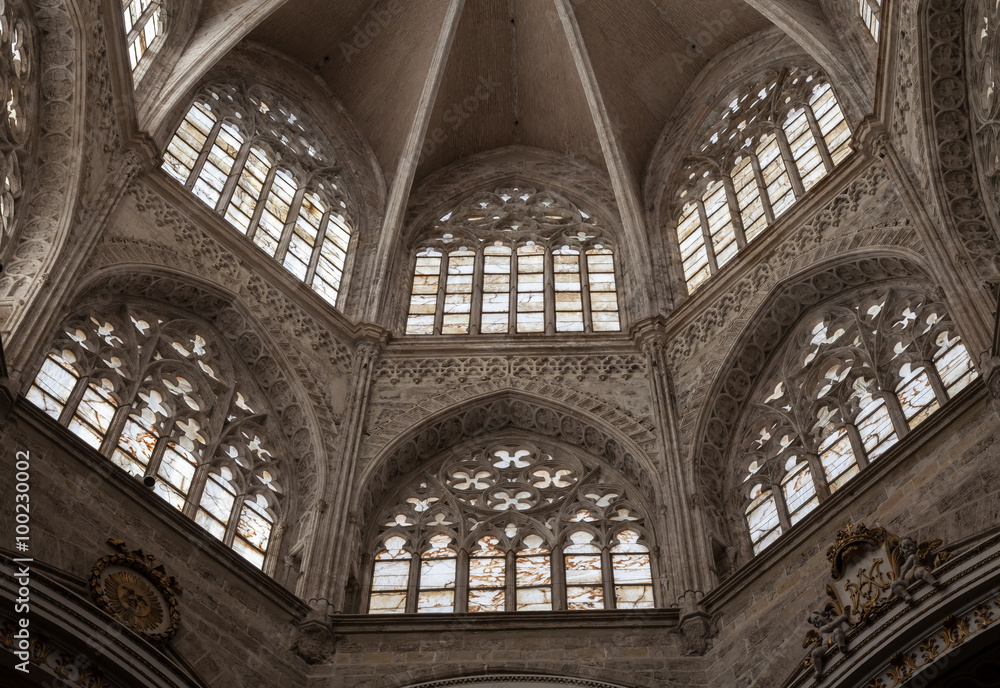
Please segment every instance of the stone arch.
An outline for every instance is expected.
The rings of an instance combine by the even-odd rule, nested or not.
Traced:
[[[432,680],[408,685],[404,688],[461,688],[478,685],[493,686],[519,686],[523,688],[540,688],[551,685],[569,686],[571,688],[623,688],[620,684],[606,682],[597,678],[585,678],[581,675],[572,677],[567,675],[548,675],[529,673],[494,673],[487,674],[472,674],[464,676]],[[383,685],[396,687],[397,683],[385,683],[379,682],[371,685],[380,687]],[[599,672],[583,671],[584,674],[596,673],[607,674],[607,671]],[[579,675],[580,668],[573,670]],[[392,680],[390,677],[381,681]],[[599,678],[607,678],[603,675]]]
[[[319,417],[303,385],[277,343],[234,294],[193,276],[145,266],[120,265],[95,272],[77,286],[61,311],[59,320],[85,303],[125,297],[167,303],[175,308],[195,314],[206,320],[220,332],[237,357],[251,373],[263,393],[267,394],[282,429],[284,444],[289,451],[289,462],[294,472],[294,490],[289,490],[295,501],[289,504],[287,523],[293,524],[312,506],[325,482],[327,470],[325,439],[321,427],[337,428],[332,419]],[[31,365],[37,364],[45,351],[40,349]]]
[[[567,686],[571,688],[621,688],[625,685],[634,686],[653,685],[635,683],[635,674],[602,668],[594,669],[576,664],[555,668],[547,664],[540,668],[544,671],[564,671],[564,674],[540,674],[535,662],[506,660],[501,667],[494,667],[487,673],[483,673],[483,662],[470,662],[444,667],[412,670],[386,676],[360,685],[359,688],[464,688],[468,686],[484,686],[488,688],[514,686],[521,688],[541,688],[552,685]],[[623,683],[611,683],[607,681],[620,681]]]
[[[708,400],[699,413],[695,429],[691,463],[697,489],[711,516],[709,522],[722,541],[735,546],[736,532],[728,518],[732,515],[727,491],[728,477],[732,469],[727,458],[737,423],[758,378],[765,370],[771,357],[806,312],[837,295],[868,285],[889,280],[920,278],[934,283],[923,263],[911,255],[888,249],[852,254],[811,266],[779,283],[750,318],[750,323],[733,343],[706,395]]]

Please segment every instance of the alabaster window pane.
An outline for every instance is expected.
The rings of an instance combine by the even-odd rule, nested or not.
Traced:
[[[258,202],[263,192],[263,187],[271,165],[264,153],[254,148],[249,154],[226,212],[226,219],[243,234],[247,233],[253,215]]]
[[[811,101],[812,106],[818,122],[819,127],[835,165],[840,163],[850,152],[850,131],[842,111],[833,94],[832,88],[827,84],[815,88]]]
[[[137,478],[142,478],[145,473],[145,465],[138,462],[133,458],[119,449],[116,449],[112,454],[112,461],[130,475]]]
[[[41,389],[34,385],[26,392],[26,399],[51,417],[58,420],[61,414],[64,405],[43,392]]]
[[[841,429],[827,437],[820,446],[820,458],[828,482],[832,491],[838,489],[845,481],[839,480],[846,472],[851,476],[857,473],[856,461],[850,441],[845,429]]]
[[[821,158],[817,144],[804,109],[800,109],[789,113],[789,118],[784,126],[787,139],[804,187],[807,191],[826,175],[826,170]]]
[[[856,423],[869,460],[875,459],[896,443],[897,439],[888,411],[883,400],[879,399],[873,401],[859,413]]]
[[[140,419],[130,416],[126,422],[118,442],[119,449],[126,453],[136,461],[144,466],[148,463],[154,451],[158,436]]]
[[[471,589],[469,593],[468,606],[469,613],[494,612],[500,612],[505,610],[505,591],[502,589]]]
[[[470,561],[469,574],[469,585],[473,588],[503,587],[505,580],[505,567],[506,561],[504,557],[471,557]]]
[[[212,517],[204,510],[200,510],[196,513],[195,522],[215,537],[220,540],[224,539],[225,533],[225,526],[216,519]]]
[[[551,611],[552,607],[551,588],[547,587],[536,588],[518,589],[516,594],[517,600],[517,611]]]
[[[275,175],[259,222],[258,229],[254,235],[254,242],[270,256],[274,256],[284,230],[285,225],[297,187],[296,183],[289,173],[283,170],[278,170]]]
[[[602,580],[601,559],[599,555],[569,555],[565,556],[566,568],[566,585],[589,585],[600,584]]]
[[[451,588],[455,586],[456,570],[456,559],[422,559],[420,565],[420,590]]]
[[[235,495],[231,487],[219,476],[211,475],[206,482],[202,496],[200,506],[216,519],[224,524],[228,523],[235,500]]]
[[[403,591],[407,589],[411,565],[409,558],[400,560],[380,561],[375,561],[372,590],[377,591]]]
[[[780,534],[780,529],[777,510],[773,497],[769,492],[759,496],[748,512],[747,519],[751,537],[754,547],[755,553],[758,553]]]
[[[239,555],[258,568],[262,568],[264,561],[264,554],[239,539],[233,541],[232,549]]]
[[[185,495],[176,490],[166,483],[161,481],[157,481],[153,489],[155,494],[167,501],[170,505],[178,510],[183,510],[185,502]]]
[[[181,454],[175,446],[171,445],[165,451],[161,460],[157,473],[159,477],[186,495],[188,491],[195,472],[194,461]]]
[[[544,249],[538,246],[530,246],[526,245],[518,248],[517,253],[518,287],[517,302],[517,331],[523,333],[537,333],[544,332],[545,327],[544,316],[543,272],[544,266]]]
[[[783,482],[782,488],[789,514],[794,515],[803,512],[800,516],[810,511],[809,505],[815,494],[815,490],[810,471],[807,464],[799,464],[793,468]]]
[[[449,613],[454,612],[454,602],[455,594],[453,590],[423,590],[418,594],[417,607],[417,613]]]
[[[966,348],[961,342],[956,335],[950,347],[936,357],[935,365],[948,393],[949,397],[953,397],[970,383],[978,377]]]
[[[518,556],[516,562],[516,568],[517,584],[519,587],[524,586],[546,585],[550,583],[551,575],[550,558],[548,554],[533,556]],[[534,550],[527,550],[528,553]]]
[[[654,608],[653,590],[651,585],[628,585],[628,586],[615,586],[616,604],[617,609],[649,609]]]
[[[407,596],[405,592],[389,592],[385,593],[373,593],[370,598],[369,613],[376,614],[402,614],[406,612],[406,600]]]
[[[786,168],[775,135],[772,134],[761,138],[762,143],[758,146],[757,153],[765,182],[767,193],[772,205],[773,212],[776,218],[785,212],[794,202],[794,196]]]
[[[44,392],[62,407],[68,399],[77,382],[78,378],[69,365],[60,358],[49,355],[43,363],[35,380],[33,387],[37,387]],[[58,417],[58,413],[53,417]]]
[[[572,611],[576,610],[597,609],[604,609],[603,587],[581,587],[567,586],[567,609]]]
[[[897,393],[906,418],[910,427],[914,428],[939,408],[933,389],[925,371],[921,370],[899,386]]]
[[[95,449],[99,449],[103,439],[103,434],[96,431],[93,427],[88,424],[81,422],[78,417],[74,417],[68,425],[68,429],[83,440],[88,445]]]
[[[766,218],[751,160],[746,156],[734,171],[732,177],[744,228],[744,233],[748,242],[753,240],[766,226]]]
[[[737,247],[732,219],[724,186],[718,183],[717,189],[705,200],[706,215],[718,266],[721,267],[727,263],[736,255]]]
[[[614,571],[614,581],[616,585],[630,585],[651,583],[651,577],[650,558],[648,554],[617,554],[612,556],[612,564]]]
[[[107,430],[115,412],[115,407],[108,393],[103,388],[96,386],[100,383],[91,383],[85,392],[78,407],[74,417],[88,424],[103,435]]]

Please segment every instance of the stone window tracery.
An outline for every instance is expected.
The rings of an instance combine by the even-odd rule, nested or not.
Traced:
[[[860,17],[874,39],[878,42],[880,29],[881,0],[857,0]]]
[[[674,202],[677,240],[685,280],[690,294],[715,274],[849,155],[851,133],[828,80],[817,70],[797,67],[764,73],[729,96],[708,119],[693,150],[684,161]]]
[[[319,132],[303,120],[299,112],[275,94],[256,84],[245,91],[221,87],[209,88],[195,100],[166,149],[162,168],[258,247],[332,305],[336,305],[346,269],[353,228],[348,199],[337,172],[331,147]]]
[[[410,335],[593,332],[616,332],[621,330],[614,250],[607,233],[595,219],[561,196],[524,187],[502,187],[491,193],[476,194],[439,219],[431,232],[415,245],[409,309],[405,332]]]
[[[752,397],[738,436],[742,438],[737,448],[743,468],[740,486],[744,513],[755,553],[760,552],[832,494],[836,492],[978,377],[945,306],[914,287],[880,287],[856,293],[805,317],[784,345]]]
[[[158,36],[162,33],[163,21],[161,3],[157,0],[122,0],[125,32],[131,69],[135,71],[150,47]]]
[[[20,2],[9,0],[0,4],[0,87],[5,105],[0,130],[0,261],[8,247],[14,245],[12,241],[18,215],[19,203],[24,191],[22,168],[31,158],[32,137],[31,129],[37,118],[35,111],[37,103],[35,69],[36,58],[33,37],[25,18],[26,11]]]
[[[495,444],[484,450],[456,452],[430,470],[422,472],[381,513],[372,535],[374,544],[368,600],[368,613],[482,612],[652,608],[654,604],[652,563],[643,510],[633,500],[631,490],[605,475],[604,469],[574,456],[521,442],[513,444]]]
[[[207,326],[187,318],[171,318],[139,306],[119,304],[81,313],[66,321],[46,355],[26,398],[129,474],[152,485],[152,491],[258,567],[263,568],[275,526],[281,518],[283,486],[277,453],[268,439],[267,420],[259,392],[236,382],[234,363],[223,345],[210,334]]]

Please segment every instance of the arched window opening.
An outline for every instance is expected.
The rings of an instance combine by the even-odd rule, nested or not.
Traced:
[[[282,475],[264,427],[266,417],[246,400],[246,389],[235,383],[234,363],[205,325],[189,319],[166,319],[138,307],[118,305],[67,320],[41,365],[25,398],[127,473],[139,480],[152,481],[152,492],[196,522],[257,567],[264,568],[272,532],[281,511]]]
[[[859,15],[872,36],[877,41],[879,40],[880,26],[881,0],[858,0]]]
[[[604,231],[591,216],[561,197],[515,186],[473,196],[438,220],[432,232],[418,243],[414,251],[413,274],[405,333],[409,335],[593,332],[618,332],[621,326],[614,253]]]
[[[329,145],[315,128],[308,127],[298,113],[275,94],[255,85],[247,94],[232,88],[210,88],[195,100],[166,149],[162,168],[296,278],[332,305],[337,304],[345,273],[353,228],[347,197],[341,189]]]
[[[972,382],[978,376],[944,305],[915,288],[895,287],[859,291],[805,317],[778,353],[747,407],[748,413],[742,424],[741,465],[748,466],[741,485],[753,487],[746,494],[745,518],[755,553],[759,553],[828,497],[839,490]],[[760,479],[764,475],[780,476],[780,499]]]
[[[125,31],[131,69],[134,72],[152,44],[162,31],[162,14],[161,3],[157,0],[122,0]]]
[[[795,67],[766,74],[745,85],[708,119],[694,147],[679,173],[680,182],[674,200],[677,241],[684,277],[690,294],[732,260],[746,247],[850,154],[850,130],[829,83],[818,70]]]
[[[421,471],[381,514],[374,528],[368,613],[481,612],[650,608],[654,606],[651,552],[642,512],[632,499],[632,489],[614,481],[599,464],[557,450],[549,451],[528,443],[494,445],[485,450],[457,450],[429,470]],[[411,561],[409,542],[426,542]]]

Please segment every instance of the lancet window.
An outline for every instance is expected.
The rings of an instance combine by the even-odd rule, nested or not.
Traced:
[[[859,13],[862,20],[874,39],[878,42],[880,29],[881,0],[857,0]]]
[[[210,88],[195,100],[164,153],[163,169],[270,257],[331,304],[336,305],[341,290],[353,229],[348,199],[336,173],[330,147],[313,127],[307,125],[296,109],[262,87],[255,86],[244,92],[229,88]]]
[[[944,305],[917,288],[882,287],[854,293],[850,298],[820,309],[805,318],[790,337],[751,399],[740,433],[741,491],[747,525],[755,553],[763,550],[816,507],[878,459],[978,377],[970,357]]]
[[[163,28],[161,3],[157,0],[122,0],[124,22],[130,65],[134,72],[154,41],[161,33]]]
[[[614,250],[607,232],[598,220],[560,196],[526,187],[512,187],[475,195],[437,220],[432,231],[417,243],[414,253],[413,272],[406,335],[595,332],[618,332],[621,328]]]
[[[767,72],[730,95],[708,120],[680,173],[680,183],[674,201],[677,240],[685,280],[690,294],[714,275],[849,155],[851,133],[830,83],[817,69],[793,68]]]
[[[254,565],[263,569],[275,527],[281,516],[283,484],[277,451],[269,440],[268,419],[258,390],[236,382],[235,363],[207,325],[186,317],[172,317],[142,307],[120,304],[81,313],[64,322],[27,394],[26,398],[124,471],[152,487],[151,492],[192,519]]]
[[[0,261],[5,251],[11,245],[23,189],[22,164],[31,159],[31,127],[36,118],[36,80],[34,67],[36,58],[32,35],[25,21],[26,11],[19,1],[0,2],[0,71],[3,75],[2,84],[5,107],[0,123]]]
[[[374,530],[368,612],[374,614],[526,611],[653,608],[653,565],[643,509],[632,498],[632,492],[598,466],[563,451],[518,442],[456,453],[429,471],[422,472],[384,509]]]

